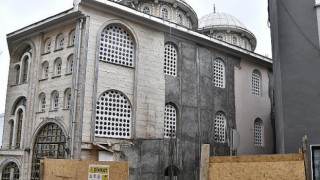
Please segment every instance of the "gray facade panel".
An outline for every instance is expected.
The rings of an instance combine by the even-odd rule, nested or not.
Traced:
[[[296,1],[286,0],[281,1],[269,0],[271,28],[272,28],[272,38],[274,66],[275,88],[275,115],[277,143],[277,152],[284,153],[289,153],[298,152],[299,147],[301,147],[301,138],[305,135],[307,135],[310,143],[320,143],[318,136],[320,132],[319,128],[314,128],[320,126],[318,105],[320,101],[319,91],[320,85],[314,82],[320,82],[320,73],[319,69],[320,65],[319,44],[316,10],[314,7],[315,0]]]

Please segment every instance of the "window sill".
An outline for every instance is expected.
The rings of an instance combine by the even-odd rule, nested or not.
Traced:
[[[56,52],[63,50],[63,48],[60,48],[55,50],[53,51]]]
[[[45,55],[52,53],[51,52],[50,50],[49,52],[45,52],[41,54],[42,56]]]
[[[64,108],[62,109],[63,111],[72,110],[70,108]]]
[[[54,76],[50,79],[53,79],[61,77],[61,75],[57,75],[55,76]]]
[[[57,109],[53,109],[53,110],[48,111],[50,112],[57,112],[59,110]]]
[[[18,86],[21,85],[28,84],[28,82],[24,82],[26,83],[14,84],[10,86],[12,87]]]
[[[43,81],[48,80],[48,78],[44,78],[39,80],[40,82]]]
[[[36,112],[36,114],[41,114],[46,112],[44,111],[40,111]]]
[[[74,46],[74,44],[70,45],[66,48],[73,48]]]
[[[72,72],[69,72],[64,75],[66,76],[72,75]]]

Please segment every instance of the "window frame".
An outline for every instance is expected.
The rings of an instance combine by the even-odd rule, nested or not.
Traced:
[[[172,77],[177,77],[178,75],[178,66],[179,52],[177,47],[175,43],[171,42],[166,42],[164,48],[164,58],[163,71],[165,75],[174,76]],[[173,53],[174,56],[170,55]],[[173,65],[173,69],[172,67]],[[168,56],[169,55],[171,56]]]
[[[214,139],[216,143],[226,143],[227,139],[226,132],[227,134],[227,119],[225,113],[221,111],[220,111],[215,114],[214,123]],[[220,128],[218,129],[217,129],[217,121],[223,121],[223,128],[222,133]],[[217,117],[220,115],[222,117],[221,119],[217,119]],[[222,124],[221,122],[220,125]],[[220,137],[221,136],[223,137]]]
[[[263,122],[260,118],[256,118],[254,122],[254,126],[253,130],[254,136],[254,145],[256,146],[263,147],[264,145],[264,129]]]
[[[64,109],[70,109],[71,105],[71,97],[72,99],[71,92],[71,88],[67,88],[64,93]]]
[[[111,89],[113,90],[108,90],[102,93],[97,100],[96,105],[95,121],[94,136],[96,137],[103,138],[126,139],[131,139],[132,137],[133,110],[132,105],[129,98],[125,94],[120,91]],[[110,124],[115,121],[116,121],[115,125]],[[111,106],[116,108],[110,108]],[[117,128],[120,130],[117,132]]]
[[[54,62],[54,76],[57,77],[61,76],[62,74],[62,60],[59,56],[59,58],[56,58]]]
[[[220,58],[216,58],[213,63],[213,81],[214,81],[213,83],[215,87],[222,88],[222,89],[226,87],[226,66],[224,60]]]
[[[251,78],[251,91],[253,95],[258,96],[262,96],[262,76],[259,70],[256,69],[252,71]]]
[[[65,38],[63,34],[62,33],[58,35],[56,39],[56,50],[59,50],[64,48],[65,40]]]
[[[170,11],[169,13],[170,8],[166,6],[162,6],[164,7],[161,7],[160,13],[160,17],[163,19],[168,20],[170,19]]]
[[[178,109],[175,104],[171,103],[167,103],[165,106],[164,115],[164,139],[173,138],[177,138],[177,129]],[[174,110],[174,112],[167,112],[167,108],[168,109]],[[170,127],[166,127],[166,126],[170,126],[172,124],[173,127],[174,125],[174,128]],[[173,132],[172,134],[170,133],[172,132]],[[169,117],[168,115],[169,113]],[[170,130],[168,131],[166,130]],[[167,136],[166,134],[167,132]],[[171,135],[173,134],[173,136]],[[173,115],[175,116],[172,116]],[[171,132],[170,131],[171,130]]]
[[[44,44],[43,53],[46,54],[51,52],[52,45],[52,41],[50,37],[46,39]]]
[[[104,61],[102,62],[110,63],[126,67],[133,68],[135,67],[136,53],[136,42],[135,37],[132,32],[127,26],[120,23],[110,23],[103,28],[99,35],[100,36],[99,47],[98,57],[99,61]],[[115,38],[111,39],[109,38],[120,34],[124,34],[122,39]],[[116,50],[121,48],[123,52],[126,52],[119,55],[118,55],[121,50]],[[111,29],[116,30],[116,32],[112,31],[111,33]],[[108,35],[113,32],[112,36]],[[124,41],[123,44],[120,40]],[[110,49],[113,50],[114,51],[110,51]]]
[[[51,109],[52,111],[56,111],[59,110],[59,92],[55,90],[55,92],[54,90],[51,94]]]

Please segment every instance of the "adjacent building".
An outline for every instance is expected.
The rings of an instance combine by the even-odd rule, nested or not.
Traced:
[[[2,145],[3,134],[2,136],[3,132],[4,117],[4,113],[2,114],[0,114],[0,148]]]
[[[319,122],[320,113],[318,106],[320,99],[319,93],[320,87],[317,83],[320,78],[320,71],[318,70],[320,66],[319,41],[319,25],[320,15],[319,2],[314,0],[295,1],[285,0],[278,1],[274,0],[269,0],[269,13],[271,26],[272,44],[273,58],[274,62],[273,66],[275,81],[274,89],[276,129],[276,148],[278,153],[292,153],[297,152],[302,145],[302,138],[307,134],[309,144],[320,144],[319,134],[320,120]]]
[[[40,160],[44,158],[105,160],[112,161],[128,161],[130,168],[130,179],[164,179],[173,168],[178,179],[199,179],[199,164],[202,144],[210,144],[212,155],[247,154],[264,154],[273,152],[272,104],[272,59],[254,53],[257,41],[254,35],[236,18],[227,14],[214,12],[199,20],[195,11],[183,0],[165,0],[153,1],[149,0],[123,1],[116,2],[105,0],[82,0],[74,2],[74,7],[61,13],[6,35],[10,54],[10,64],[4,124],[4,134],[3,145],[0,151],[0,171],[2,179],[10,177],[36,180],[40,178]],[[240,135],[240,145],[236,151],[230,151],[229,138],[231,129],[236,129]]]

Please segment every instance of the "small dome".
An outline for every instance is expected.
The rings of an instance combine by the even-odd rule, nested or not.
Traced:
[[[198,31],[209,36],[228,42],[241,47],[248,50],[253,51],[255,50],[257,41],[253,33],[246,28],[242,22],[233,16],[226,13],[211,13],[199,19],[199,27]],[[222,35],[226,33],[228,33],[224,36]],[[249,42],[250,46],[248,44]]]
[[[241,28],[246,29],[246,28],[243,23],[236,18],[231,15],[224,13],[212,13],[207,15],[206,15],[199,20],[199,28],[209,28],[213,26],[219,26],[230,27]]]

